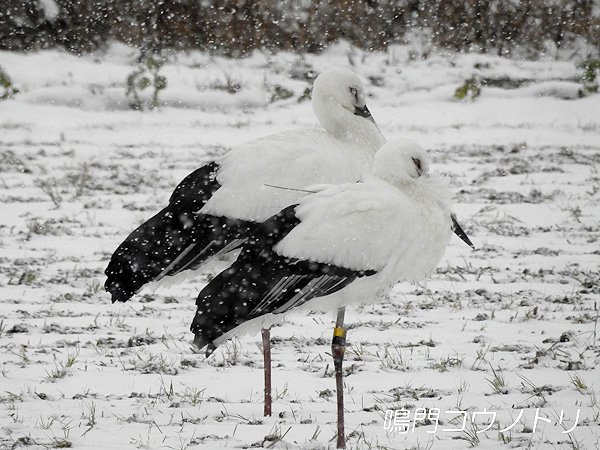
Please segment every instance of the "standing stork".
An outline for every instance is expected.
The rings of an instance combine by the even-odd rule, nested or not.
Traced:
[[[454,218],[450,209],[450,193],[442,177],[428,172],[429,160],[424,150],[418,145],[409,141],[395,141],[384,145],[375,156],[372,173],[358,183],[316,186],[308,189],[314,191],[264,222],[254,230],[233,265],[216,276],[200,293],[197,299],[197,311],[190,329],[195,335],[194,343],[209,354],[219,345],[235,335],[253,329],[264,328],[281,319],[281,315],[300,308],[338,311],[332,346],[338,399],[338,448],[344,448],[343,376],[342,367],[345,341],[344,308],[349,304],[382,298],[400,281],[418,281],[428,276],[435,270],[445,251],[453,231],[472,247],[471,242]]]
[[[239,248],[246,241],[256,226],[284,208],[298,202],[306,186],[321,183],[339,184],[358,181],[371,167],[374,154],[385,142],[374,121],[366,104],[364,87],[359,78],[350,70],[340,67],[333,67],[319,75],[314,82],[312,94],[312,107],[323,128],[293,130],[254,140],[234,148],[219,159],[200,168],[188,175],[175,189],[167,206],[132,232],[116,249],[105,272],[107,276],[105,287],[115,301],[125,302],[147,285],[154,282],[167,282],[178,274],[195,275],[207,260]],[[270,343],[268,327],[263,333],[266,381],[270,384]],[[265,392],[265,415],[270,415],[270,390]],[[281,190],[272,186],[286,187]]]

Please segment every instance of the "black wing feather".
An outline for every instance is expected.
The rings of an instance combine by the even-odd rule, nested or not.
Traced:
[[[376,271],[358,271],[330,264],[284,257],[275,253],[272,248],[300,222],[295,215],[295,206],[290,206],[258,227],[234,264],[216,277],[201,291],[196,302],[198,308],[190,330],[195,334],[194,343],[200,348],[208,345],[207,355],[215,349],[214,340],[243,323],[268,313],[283,313],[314,298],[331,294],[343,288],[359,277],[373,275]]]
[[[112,296],[112,301],[126,301],[148,282],[156,281],[165,276],[172,275],[188,269],[193,269],[231,244],[255,225],[246,221],[211,216],[197,213],[220,186],[216,179],[219,166],[213,162],[198,169],[186,177],[176,188],[169,201],[169,205],[131,233],[115,251],[105,272],[107,276],[105,287]]]

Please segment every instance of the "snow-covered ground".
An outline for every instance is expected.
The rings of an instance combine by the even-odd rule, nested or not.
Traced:
[[[21,92],[0,104],[0,448],[159,449],[212,448],[334,448],[335,391],[330,351],[333,317],[321,314],[291,315],[273,331],[274,417],[262,417],[262,360],[258,336],[245,336],[222,347],[208,360],[192,349],[190,328],[195,297],[206,278],[114,305],[103,290],[103,271],[115,246],[135,227],[164,205],[174,187],[186,174],[240,142],[287,129],[317,125],[308,101],[298,101],[309,85],[304,76],[335,64],[349,66],[363,78],[370,96],[369,107],[385,136],[415,139],[432,153],[436,169],[451,176],[459,219],[477,247],[474,252],[454,237],[440,268],[425,287],[399,284],[388,301],[347,310],[348,342],[346,362],[346,431],[349,448],[461,449],[466,448],[598,449],[600,445],[600,341],[598,324],[600,292],[600,95],[578,98],[580,70],[573,61],[514,61],[479,55],[433,55],[424,60],[411,60],[405,46],[374,55],[340,45],[320,56],[258,53],[245,60],[227,60],[196,53],[170,55],[160,72],[168,80],[156,111],[131,111],[125,93],[126,78],[135,70],[137,52],[116,44],[106,53],[78,58],[56,50],[30,54],[0,53],[0,64]],[[478,98],[458,100],[452,94],[473,75],[487,81]],[[288,91],[292,97],[272,102],[273,95]],[[391,429],[406,417],[409,430]]]

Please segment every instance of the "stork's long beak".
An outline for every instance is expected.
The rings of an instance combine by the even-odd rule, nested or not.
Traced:
[[[456,219],[455,215],[451,213],[452,225],[452,229],[457,236],[459,237],[468,245],[473,249],[475,249],[475,247],[469,238],[459,224]]]
[[[363,117],[375,123],[373,118],[369,110],[366,105],[362,107],[355,106],[354,114],[358,116]]]

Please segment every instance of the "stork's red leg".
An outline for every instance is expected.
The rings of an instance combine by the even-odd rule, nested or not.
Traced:
[[[345,340],[346,332],[343,327],[345,311],[345,306],[338,309],[337,319],[332,342],[332,353],[334,362],[337,396],[337,416],[338,420],[337,429],[337,444],[336,448],[341,449],[345,449],[344,416],[343,383],[343,360],[345,349]]]
[[[271,416],[272,412],[271,385],[271,364],[270,333],[270,329],[266,329],[262,328],[262,338],[264,362],[264,416]]]

